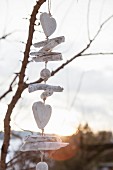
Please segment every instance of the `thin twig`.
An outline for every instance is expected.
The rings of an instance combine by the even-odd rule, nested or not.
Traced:
[[[5,39],[9,36],[13,34],[15,31],[12,31],[12,32],[5,34],[1,37],[0,36],[0,40]]]
[[[91,0],[89,0],[88,3],[87,18],[87,30],[89,42],[91,40],[90,37],[90,31],[89,24],[90,12],[90,8]]]
[[[33,131],[28,130],[24,129],[19,126],[14,122],[15,125],[21,130],[25,132],[31,132],[29,133],[33,134]]]
[[[81,56],[85,56],[98,55],[113,55],[113,52],[110,52],[106,53],[108,52],[102,53],[103,52],[98,52],[96,53],[85,53],[81,54]]]
[[[72,102],[70,105],[70,109],[69,109],[70,111],[73,106],[75,102],[80,91],[83,80],[83,79],[85,72],[83,72],[80,78],[76,92],[76,93]]]
[[[19,154],[14,157],[8,162],[7,161],[7,166],[9,164],[19,157],[24,153],[22,152],[19,153]]]
[[[12,81],[9,86],[9,88],[4,94],[0,96],[0,100],[4,98],[7,94],[10,94],[8,93],[13,91],[12,90],[13,84],[18,76],[18,74],[16,74],[16,75]]]
[[[92,41],[94,41],[99,34],[105,24],[113,18],[113,15],[112,15],[106,19],[100,26],[97,32],[93,38]]]

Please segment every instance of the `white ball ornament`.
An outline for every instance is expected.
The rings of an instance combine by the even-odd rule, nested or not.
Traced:
[[[48,89],[44,91],[41,95],[41,99],[45,100],[45,99],[53,94],[53,90],[52,89]]]
[[[48,170],[48,166],[46,162],[39,162],[36,166],[36,170]]]
[[[49,77],[51,77],[51,74],[49,70],[45,68],[46,69],[43,69],[40,73],[40,77],[45,80],[48,80]]]

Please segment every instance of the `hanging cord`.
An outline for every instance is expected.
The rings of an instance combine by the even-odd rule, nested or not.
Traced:
[[[50,13],[51,9],[51,0],[48,0],[48,12],[51,16],[51,11]]]
[[[42,151],[40,151],[41,155],[41,162],[45,161],[44,160],[44,156],[46,154]]]
[[[45,63],[45,69],[47,69],[47,60]],[[46,83],[46,81],[48,80],[44,80],[45,85]]]
[[[45,69],[47,69],[47,62],[45,62]],[[46,98],[44,100],[43,98],[44,105],[45,103]],[[46,81],[48,80],[44,80],[45,85],[46,83]]]
[[[47,67],[47,60],[45,63],[45,70]]]
[[[42,129],[42,136],[44,136],[44,129]]]

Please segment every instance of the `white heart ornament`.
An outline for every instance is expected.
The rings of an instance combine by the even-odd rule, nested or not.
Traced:
[[[32,107],[33,112],[35,120],[37,124],[39,129],[43,129],[47,124],[50,119],[52,111],[52,109],[50,105],[46,105],[40,101],[39,102],[35,102]]]
[[[56,21],[50,14],[46,13],[42,13],[40,16],[40,21],[44,32],[46,36],[47,37],[48,37],[53,34],[56,29],[56,24],[57,26]]]

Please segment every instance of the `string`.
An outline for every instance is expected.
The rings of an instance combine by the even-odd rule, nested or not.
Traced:
[[[48,12],[51,16],[51,11],[50,13],[51,9],[51,0],[48,0]]]
[[[45,69],[47,69],[47,61],[45,61]],[[46,83],[46,81],[48,80],[44,80],[45,85]]]
[[[41,153],[41,162],[43,162],[44,156],[44,152],[40,151]]]
[[[44,136],[44,129],[42,129],[42,136]]]

